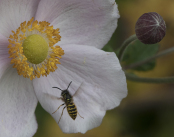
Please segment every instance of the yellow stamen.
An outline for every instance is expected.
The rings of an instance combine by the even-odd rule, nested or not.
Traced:
[[[60,64],[59,60],[64,53],[64,52],[60,46],[53,46],[59,41],[60,41],[61,36],[59,34],[59,29],[53,29],[53,26],[48,26],[51,24],[45,21],[39,22],[37,20],[33,21],[34,19],[33,17],[31,20],[26,23],[26,21],[20,24],[20,26],[16,31],[16,32],[12,31],[13,35],[10,35],[8,40],[10,44],[8,45],[10,57],[11,59],[12,57],[11,64],[14,64],[13,68],[16,68],[19,75],[23,75],[23,76],[31,79],[31,80],[35,78],[36,77],[40,78],[41,74],[43,76],[47,76],[50,72],[54,72],[57,68],[56,64]],[[36,44],[36,48],[35,45],[31,44],[37,41],[37,39],[43,39],[41,43],[43,44]],[[44,45],[44,49],[43,47],[37,47],[37,45],[42,46],[40,45]],[[33,55],[30,53],[34,51]],[[28,41],[28,40],[33,42],[25,42]],[[27,51],[26,49],[27,46]]]

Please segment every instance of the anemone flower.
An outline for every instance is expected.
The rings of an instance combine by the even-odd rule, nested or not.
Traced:
[[[100,50],[108,41],[115,30],[117,26],[117,20],[119,17],[117,6],[114,0],[0,0],[0,78],[0,110],[0,137],[30,137],[34,135],[37,129],[37,124],[34,112],[38,101],[39,101],[43,108],[52,115],[57,123],[60,119],[59,126],[64,133],[74,133],[79,132],[84,133],[88,130],[100,125],[105,114],[106,110],[112,109],[119,105],[120,101],[127,95],[126,79],[115,53],[111,53]],[[72,98],[78,112],[76,119],[74,121],[69,115],[66,107],[62,115],[62,106],[57,111],[57,108],[66,101],[61,98],[61,92],[68,88],[69,94]],[[72,81],[71,85],[68,84]],[[57,87],[58,89],[51,87]],[[62,116],[60,120],[61,113]]]

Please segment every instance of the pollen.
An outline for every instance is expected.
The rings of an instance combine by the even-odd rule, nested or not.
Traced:
[[[49,22],[44,21],[38,22],[36,19],[35,22],[33,17],[30,21],[21,23],[19,28],[15,31],[12,31],[13,35],[10,35],[8,40],[9,42],[8,49],[9,47],[9,58],[12,58],[11,63],[12,64],[14,64],[12,68],[16,68],[19,75],[23,75],[26,78],[30,78],[30,80],[32,80],[37,77],[38,79],[42,76],[46,76],[50,74],[50,72],[54,72],[57,68],[57,64],[60,64],[60,60],[62,55],[64,55],[64,51],[60,46],[56,45],[59,42],[61,38],[62,37],[58,34],[60,33],[58,28],[54,30],[52,25],[51,27]]]

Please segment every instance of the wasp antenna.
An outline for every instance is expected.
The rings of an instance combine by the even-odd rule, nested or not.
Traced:
[[[52,88],[56,88],[62,91],[60,88],[56,87],[52,87]]]
[[[69,87],[72,82],[73,81],[71,81],[68,86],[67,89],[67,91]]]

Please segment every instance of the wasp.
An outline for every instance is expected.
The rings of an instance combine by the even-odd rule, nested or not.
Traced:
[[[76,106],[73,101],[73,97],[75,94],[73,96],[70,94],[68,89],[72,82],[73,81],[71,81],[68,86],[67,89],[63,90],[57,87],[53,87],[51,88],[56,88],[62,91],[61,94],[62,97],[60,98],[65,102],[59,106],[56,111],[51,114],[54,114],[61,106],[65,106],[64,107],[62,111],[62,113],[59,119],[58,123],[58,125],[63,114],[64,109],[67,107],[67,111],[70,117],[74,120],[76,119],[77,115],[78,114],[81,118],[85,119],[78,113]]]

